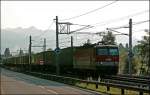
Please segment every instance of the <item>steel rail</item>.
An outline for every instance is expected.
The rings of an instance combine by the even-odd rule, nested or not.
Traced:
[[[111,79],[118,80],[131,82],[138,83],[146,84],[150,84],[150,79],[144,79],[131,77],[117,76],[109,76],[108,78],[108,76],[105,78],[103,79]]]
[[[67,84],[74,85],[76,83],[86,83],[87,85],[90,84],[95,84],[96,88],[97,89],[99,85],[104,86],[108,87],[106,88],[112,87],[121,89],[121,94],[123,95],[125,93],[124,90],[128,90],[135,91],[139,92],[139,95],[143,95],[145,93],[149,93],[150,95],[150,85],[147,87],[146,88],[142,86],[137,86],[130,84],[132,83],[126,84],[124,83],[123,85],[122,82],[118,83],[120,82],[116,83],[118,82],[113,82],[111,83],[110,81],[106,82],[91,81],[85,80],[80,79],[76,78],[61,76],[60,75],[58,76],[59,75],[46,74],[34,72],[25,71],[21,73],[29,74],[30,75],[39,77],[55,81],[62,82]],[[13,69],[12,71],[14,71]],[[112,81],[114,80],[110,80]],[[108,89],[107,91],[109,91]]]
[[[33,74],[37,74],[38,76],[49,77],[49,78],[54,80],[55,81],[59,80],[60,81],[64,81],[62,82],[68,83],[70,81],[72,83],[77,82],[81,82],[89,84],[96,84],[96,88],[98,88],[98,85],[110,87],[120,88],[122,90],[127,89],[125,90],[130,90],[137,91],[141,94],[139,95],[144,95],[140,93],[150,93],[150,87],[146,88],[143,88],[143,86],[138,86],[126,84],[117,83],[103,82],[93,81],[83,80],[75,78],[62,76],[53,75],[49,74],[45,74],[34,72],[29,72],[27,73]]]

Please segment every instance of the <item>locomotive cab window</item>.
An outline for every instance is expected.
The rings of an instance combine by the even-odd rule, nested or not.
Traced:
[[[97,55],[108,55],[108,49],[106,48],[97,48]]]
[[[109,49],[109,54],[112,55],[119,55],[118,50],[119,49],[114,48],[113,49]]]

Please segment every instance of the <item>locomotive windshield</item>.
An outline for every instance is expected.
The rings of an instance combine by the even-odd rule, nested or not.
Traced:
[[[108,49],[106,48],[98,48],[97,51],[97,55],[108,55]]]
[[[109,50],[109,54],[112,55],[119,55],[118,50],[117,48],[113,48],[111,49],[111,47]]]
[[[118,50],[117,48],[97,48],[96,53],[98,55],[119,55]]]

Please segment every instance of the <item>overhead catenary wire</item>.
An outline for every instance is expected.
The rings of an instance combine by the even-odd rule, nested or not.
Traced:
[[[142,23],[150,22],[150,20],[144,20],[146,21],[142,21],[133,23],[133,25],[144,24]]]
[[[86,40],[90,38],[86,37],[79,37],[81,38],[76,38],[76,40],[81,40],[79,41],[83,40]],[[114,34],[115,36],[120,35],[129,35],[121,32],[116,31],[116,33],[121,33],[119,34]],[[97,34],[101,32],[92,33],[88,32],[87,32],[85,32],[85,34]],[[84,34],[84,32],[79,32],[79,35],[81,33],[82,34],[83,33]],[[75,33],[78,34],[78,32]],[[134,39],[138,40],[135,38],[134,38]],[[140,21],[143,22],[144,22],[144,21]],[[145,21],[145,22],[146,22],[147,21]],[[138,21],[138,23],[139,23],[139,22]],[[99,38],[98,37],[98,39],[99,39]]]
[[[146,30],[147,29],[141,29],[137,30],[131,30],[134,32],[142,32]]]
[[[65,19],[59,20],[62,21],[69,20],[78,18],[79,17],[92,13],[99,10],[104,8],[112,4],[117,2],[118,1],[120,0],[116,0],[112,2],[103,6],[98,8],[85,13],[72,17]]]
[[[127,25],[119,26],[119,27],[116,27],[112,29],[130,28]],[[134,23],[134,25],[141,24],[147,22],[150,20],[140,21],[140,22],[136,22],[136,23]],[[96,33],[85,32],[85,34],[99,34],[100,32],[96,32]],[[76,34],[84,34],[84,32],[79,32],[80,33],[76,32]],[[120,34],[114,34],[114,35],[120,35]],[[80,38],[80,41],[81,39],[85,39],[85,38]],[[118,33],[121,33],[121,32],[118,32]],[[87,39],[87,38],[86,38]],[[77,39],[76,40],[77,40]]]
[[[142,21],[134,23],[132,24],[135,25],[136,25],[144,23],[150,21],[148,20],[146,21]],[[118,27],[118,29],[123,28],[128,26],[120,26],[122,27]],[[90,29],[88,28],[82,28],[84,29],[79,29],[79,31],[86,29]],[[80,24],[76,24],[74,25],[78,25]],[[82,25],[81,24],[81,26],[82,26]],[[86,26],[86,25],[85,24],[85,26]],[[87,24],[87,26],[88,26],[88,25]],[[90,26],[90,28],[91,28],[91,27]],[[45,32],[44,31],[44,33],[45,33]]]
[[[100,26],[102,26],[112,23],[123,20],[124,19],[130,18],[134,16],[140,15],[144,13],[149,12],[149,10],[143,10],[145,11],[136,12],[138,13],[130,14],[130,15],[119,18],[106,21],[100,22],[93,24],[88,24],[93,27],[88,27],[90,28],[94,28]],[[127,27],[127,25],[122,26],[116,27],[116,30],[118,27],[118,29]]]
[[[143,10],[145,11],[136,12],[138,13],[131,14],[127,16],[122,17],[118,19],[114,19],[110,20],[103,22],[105,21],[93,24],[86,25],[74,24],[70,24],[73,25],[86,26],[84,27],[73,31],[71,32],[80,31],[86,29],[93,28],[97,26],[100,26],[100,25],[97,24],[101,24],[101,27],[103,25],[109,24],[109,23],[112,22],[114,23],[114,21],[120,21],[120,20],[128,18],[134,16],[140,15],[144,13],[149,12],[149,10]],[[123,28],[128,26],[120,26],[122,27],[118,27],[118,29]],[[94,26],[91,25],[96,25]],[[108,24],[107,22],[108,22],[109,22]],[[89,27],[88,28],[88,26],[89,26]]]
[[[149,12],[149,10],[146,10],[136,13],[123,17],[116,19],[114,19],[110,20],[97,23],[93,24],[89,24],[89,25],[94,26],[89,28],[94,28],[100,26],[108,25],[108,24],[112,23],[123,20],[124,19],[130,18],[134,16],[140,15],[144,13]],[[125,25],[117,27],[116,28],[116,29],[127,28],[127,26],[128,24]]]
[[[125,25],[114,27],[109,28],[111,29],[115,29],[116,31],[116,29],[129,28],[129,25],[127,24]],[[143,20],[145,21],[141,21],[133,23],[132,25],[136,25],[145,23],[150,21],[150,20]]]
[[[115,29],[116,31],[116,29],[129,28],[128,24],[126,24],[126,25],[114,27],[109,28],[111,29]]]
[[[86,26],[81,28],[80,28],[73,31],[72,32],[72,33],[75,32],[87,29],[92,28],[97,26],[84,25],[77,24],[73,24],[71,25],[75,25]],[[142,14],[148,11],[149,10],[145,10],[145,11],[140,12],[129,15],[118,19],[119,20],[125,18],[129,18],[130,16],[134,16]],[[118,27],[114,28],[116,29],[127,28],[129,27],[126,25]],[[90,24],[93,25],[95,24]],[[97,22],[96,24],[98,24]],[[116,19],[115,18],[115,20],[116,20]],[[112,19],[112,21],[113,21],[113,20]]]
[[[125,16],[115,19],[107,20],[108,21],[99,22],[92,24],[89,25],[95,25],[104,24],[108,24],[112,22],[112,23],[123,20],[124,19],[128,19],[132,17],[140,15],[144,13],[149,12],[149,10],[146,10],[142,11],[135,13]]]
[[[87,25],[75,24],[71,24],[73,25],[84,26],[89,26],[91,25]]]
[[[87,26],[85,26],[83,27],[70,32],[71,33],[72,33],[83,30],[91,28],[89,25]]]
[[[76,39],[75,44],[77,45],[76,41],[77,43],[78,42],[78,43],[78,45],[82,45],[87,42],[87,40],[90,38],[86,37],[81,37]],[[101,39],[102,39],[100,36],[93,39],[90,39],[91,43],[96,43]],[[122,34],[114,34],[114,36],[120,36],[121,35],[122,37]],[[134,37],[133,38],[135,40],[139,40]],[[78,40],[80,41],[78,41],[77,40]]]
[[[99,26],[102,26],[112,23],[125,19],[135,16],[140,15],[144,13],[149,12],[149,10],[146,10],[139,12],[132,14],[131,14],[127,16],[122,17],[117,19],[107,20],[109,21],[98,22],[100,23],[91,24],[87,25],[88,26],[90,27],[86,27],[86,26],[86,24],[84,28],[82,28],[72,31],[73,32],[79,31],[87,29],[91,29]],[[127,24],[128,25],[127,23],[126,25],[115,27],[115,29],[128,28]],[[76,25],[81,25],[79,24],[73,24]]]

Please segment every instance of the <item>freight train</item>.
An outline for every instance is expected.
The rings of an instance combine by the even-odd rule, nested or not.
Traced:
[[[58,53],[58,61],[60,70],[60,74],[71,74],[79,76],[83,76],[87,77],[89,76],[96,77],[104,75],[116,75],[118,71],[119,61],[119,51],[117,46],[115,45],[96,45],[94,46],[86,46],[70,47],[62,49]],[[31,59],[31,64],[29,64],[29,57],[28,55],[24,56],[12,57],[4,59],[3,62],[8,66],[17,68],[23,70],[29,70],[42,72],[49,73],[55,73],[56,71],[56,51],[44,51],[46,52],[35,53],[37,54],[32,54]]]

